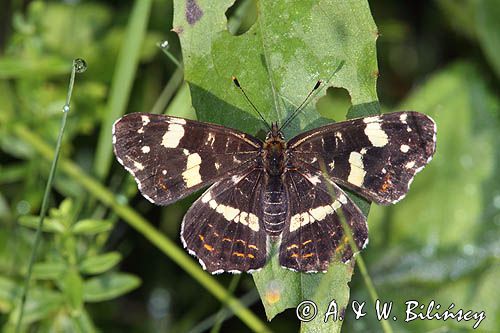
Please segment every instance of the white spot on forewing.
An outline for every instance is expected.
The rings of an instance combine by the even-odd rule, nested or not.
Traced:
[[[363,122],[369,124],[367,123],[381,122],[381,118],[378,116],[373,116],[371,117],[367,117],[363,119]]]
[[[365,175],[366,175],[366,171],[364,169],[363,158],[361,154],[357,152],[351,152],[349,159],[350,167],[350,172],[348,178],[348,182],[352,184],[358,186],[362,187],[360,186],[363,184]]]
[[[215,135],[211,132],[209,132],[208,135],[208,137],[205,143],[208,145],[210,145],[212,147],[214,143],[215,139]]]
[[[366,154],[367,150],[366,148],[362,148],[360,151],[360,152],[362,155]]]
[[[143,164],[139,163],[141,162],[134,161],[134,167],[139,170],[144,170],[144,168]]]
[[[386,133],[381,127],[380,123],[376,122],[372,122],[367,124],[365,129],[364,132],[373,146],[378,147],[384,147],[388,142],[388,137]]]
[[[186,170],[182,174],[183,180],[184,178],[185,183],[188,188],[196,185],[202,182],[200,171],[201,158],[199,154],[193,153],[188,156],[186,166]]]
[[[406,162],[405,167],[406,169],[410,169],[414,167],[415,165],[415,161],[411,161],[407,163]]]
[[[140,129],[136,132],[140,134],[144,133],[144,128],[142,127],[140,128],[138,128]]]
[[[405,113],[404,113],[400,115],[400,121],[405,124],[407,124],[407,116],[409,116]]]
[[[141,149],[141,151],[145,154],[150,152],[150,147],[148,146],[143,146]]]
[[[216,170],[220,170],[219,169],[221,165],[220,163],[216,162],[215,161],[215,166]]]
[[[184,125],[186,124],[186,120],[182,118],[178,118],[170,117],[169,120],[170,123],[175,124],[179,124]]]
[[[401,152],[406,153],[409,151],[410,147],[407,145],[402,144],[400,148]]]
[[[330,167],[330,170],[333,170],[335,165],[335,161],[333,159],[332,162],[327,165]]]
[[[169,125],[167,130],[163,136],[162,141],[162,145],[167,148],[176,148],[183,137],[185,132],[184,127],[180,124],[174,123],[169,124]]]
[[[143,126],[146,126],[150,121],[149,116],[145,115],[142,115],[141,118]]]
[[[167,174],[167,170],[162,170],[162,174],[165,175]]]
[[[185,149],[183,149],[183,154],[187,156],[190,154],[189,150]]]

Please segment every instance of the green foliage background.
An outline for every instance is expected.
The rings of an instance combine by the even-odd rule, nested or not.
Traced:
[[[179,32],[183,8],[195,1],[140,1],[106,1],[63,3],[55,1],[7,1],[0,20],[0,320],[4,331],[12,332],[18,310],[19,295],[33,240],[34,231],[60,121],[72,58],[80,57],[88,61],[88,71],[78,76],[48,219],[33,278],[23,330],[83,332],[162,331],[180,332],[270,330],[278,332],[298,331],[300,324],[291,309],[268,321],[251,275],[209,277],[181,248],[178,236],[181,218],[195,196],[164,208],[154,207],[137,194],[135,184],[115,162],[111,152],[110,124],[125,112],[148,111],[214,121],[256,134],[262,126],[231,84],[230,76],[235,74],[269,121],[281,119],[305,96],[317,79],[325,79],[345,59],[345,67],[327,84],[337,87],[321,91],[287,135],[324,122],[383,111],[415,110],[431,115],[438,124],[438,149],[434,160],[416,179],[406,199],[392,207],[370,207],[370,244],[362,255],[380,300],[393,302],[397,321],[388,321],[394,332],[459,332],[471,330],[472,322],[416,321],[404,323],[404,301],[415,299],[425,304],[434,299],[445,309],[452,302],[456,308],[486,312],[486,319],[476,331],[495,332],[500,326],[500,184],[500,104],[498,98],[500,71],[499,3],[492,1],[440,0],[409,3],[398,1],[319,1],[315,9],[302,2],[286,6],[277,2],[240,1],[237,8],[230,1],[209,7],[203,0],[197,2],[206,15],[198,32],[185,25],[180,41],[173,28]],[[379,332],[384,330],[376,319],[367,286],[355,265],[350,288],[350,300],[366,301],[367,316],[357,321],[348,310],[343,332]],[[308,16],[317,17],[299,39],[282,27],[301,26]],[[332,282],[313,290],[326,300],[343,287]],[[331,22],[344,22],[349,31],[343,40],[336,37],[339,29],[328,30]],[[249,46],[258,54],[266,38],[272,46],[264,53],[271,58],[252,57]],[[275,81],[278,98],[265,89],[268,77]],[[332,331],[339,324],[314,325],[314,331]],[[155,44],[166,39],[170,43],[166,53]],[[373,47],[377,39],[378,70]],[[334,275],[350,279],[351,271]],[[182,69],[170,57],[184,61]],[[183,73],[190,86],[182,82]]]

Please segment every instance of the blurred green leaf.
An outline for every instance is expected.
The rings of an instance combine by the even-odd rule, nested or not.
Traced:
[[[45,218],[43,224],[42,231],[52,233],[64,233],[66,229],[64,225],[57,219],[49,218]],[[40,218],[41,217],[37,216],[29,215],[19,216],[19,222],[22,226],[37,230]]]
[[[25,306],[22,325],[26,325],[48,317],[52,315],[60,309],[64,303],[64,298],[62,294],[47,289],[35,288],[31,288]],[[13,324],[16,322],[19,315],[19,308],[17,307],[9,314],[9,323]],[[14,303],[18,303],[17,297]]]
[[[113,227],[113,222],[108,220],[84,219],[86,220],[81,220],[75,223],[72,229],[73,233],[76,234],[93,235],[111,230]]]
[[[139,286],[141,282],[139,278],[131,274],[117,273],[111,273],[109,274],[103,275],[86,280],[84,286],[84,299],[88,302],[97,302],[109,300],[116,298],[133,290]]]
[[[15,282],[6,277],[0,276],[0,313],[9,312],[18,298],[20,294],[20,289]]]
[[[33,267],[33,278],[36,279],[55,280],[60,278],[67,269],[67,265],[63,262],[38,262]]]
[[[84,274],[98,274],[103,273],[110,269],[116,265],[121,261],[122,257],[119,252],[110,252],[104,254],[88,257],[83,260],[80,264],[80,271]]]
[[[61,283],[62,288],[65,296],[65,299],[72,310],[75,314],[79,314],[83,307],[83,303],[84,287],[82,278],[79,274],[78,270],[73,267],[68,269],[62,278]]]
[[[192,103],[196,110],[199,120],[218,123],[254,134],[264,127],[231,80],[232,75],[236,76],[250,98],[268,121],[283,121],[303,100],[318,80],[326,81],[325,86],[343,87],[349,92],[355,116],[375,114],[379,111],[375,87],[377,75],[375,44],[378,34],[366,0],[332,1],[282,3],[278,2],[258,2],[258,16],[254,25],[245,34],[235,37],[228,32],[225,11],[233,2],[181,1],[175,3],[174,30],[178,32],[182,47],[185,64],[185,78],[190,86]],[[347,265],[333,264],[329,274],[303,274],[289,272],[272,263],[253,275],[269,318],[289,307],[295,307],[303,297],[311,297],[323,305],[338,296],[341,308],[346,306],[349,292],[348,285],[352,271]],[[316,101],[325,94],[324,90],[315,95],[299,117],[284,131],[288,137],[310,127],[326,122],[315,109]],[[321,325],[319,319],[304,326],[304,330],[332,330],[332,326]],[[334,326],[336,331],[340,331],[340,322]],[[323,286],[317,294],[318,282]]]
[[[0,58],[0,79],[23,79],[36,77],[39,78],[46,78],[70,73],[71,69],[66,59],[54,56],[48,56],[41,58],[26,59],[13,56],[14,57],[4,57],[6,56]]]
[[[499,56],[500,52],[500,4],[496,1],[474,1],[476,8],[476,28],[479,42],[488,60],[495,71],[498,79],[500,77],[500,60]]]

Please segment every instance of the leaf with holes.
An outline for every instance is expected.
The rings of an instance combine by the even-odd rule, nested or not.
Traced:
[[[326,81],[324,86],[342,87],[348,91],[353,105],[350,114],[367,116],[378,112],[376,89],[377,70],[375,44],[378,33],[370,13],[368,3],[364,0],[308,2],[304,1],[290,3],[267,1],[251,2],[250,6],[256,6],[257,18],[249,30],[239,36],[234,36],[228,31],[225,13],[233,5],[233,1],[184,0],[175,2],[174,15],[174,29],[180,37],[185,67],[185,78],[189,83],[193,104],[199,120],[217,123],[256,135],[265,128],[231,80],[232,75],[236,76],[250,98],[268,122],[275,121],[281,123],[302,101],[318,80]],[[328,274],[301,274],[285,271],[272,261],[254,277],[269,319],[286,308],[295,307],[304,297],[315,297],[321,304],[341,294],[342,307],[347,304],[349,290],[347,285],[353,270],[348,266],[335,264]],[[315,107],[316,101],[326,92],[324,88],[284,132],[288,139],[307,128],[315,127],[327,121],[319,115]],[[321,319],[305,324],[304,329],[315,329],[321,326]],[[340,324],[336,323],[329,330],[340,331]],[[361,208],[366,215],[369,206],[365,203]],[[336,69],[340,70],[332,76]]]

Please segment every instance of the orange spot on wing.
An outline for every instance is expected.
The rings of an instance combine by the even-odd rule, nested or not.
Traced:
[[[306,241],[301,244],[303,245],[307,245],[307,244],[312,242],[313,241],[309,239],[309,240]]]
[[[304,258],[309,258],[315,255],[315,253],[308,253],[302,256]]]
[[[247,254],[247,257],[253,259],[256,257],[252,254]]]
[[[238,252],[233,252],[233,255],[240,257],[245,257],[245,254]]]
[[[226,237],[221,240],[224,241],[232,242],[233,241],[229,238],[226,238]]]
[[[201,241],[204,241],[204,239],[203,235],[200,234],[199,237]]]
[[[289,246],[288,245],[287,250],[289,250],[294,248],[298,248],[298,245],[297,244],[293,244]]]
[[[237,243],[238,242],[242,243],[244,245],[247,243],[243,240],[239,239],[238,238],[235,242]]]
[[[300,256],[296,253],[294,253],[289,257],[294,258],[296,258]]]
[[[250,244],[249,243],[248,248],[252,248],[253,249],[258,250],[257,246],[253,245],[254,244]]]
[[[207,244],[204,244],[204,249],[205,247],[208,251],[212,251],[215,249],[213,247]]]

